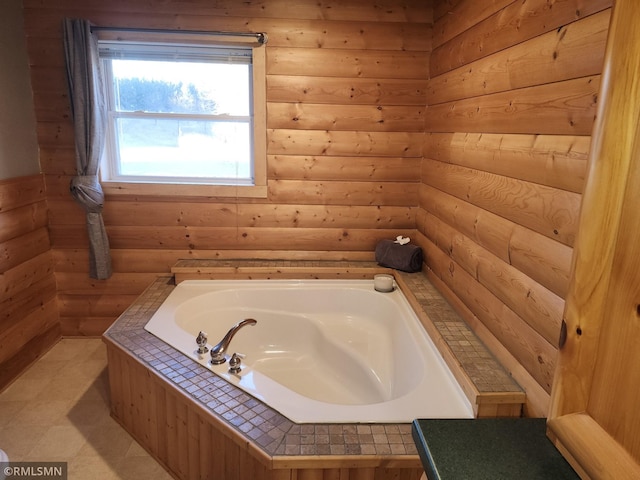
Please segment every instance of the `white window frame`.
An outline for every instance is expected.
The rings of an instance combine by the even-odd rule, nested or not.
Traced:
[[[124,181],[110,180],[107,175],[102,175],[101,182],[103,190],[107,195],[130,195],[208,197],[242,197],[267,198],[266,165],[266,98],[265,45],[252,35],[227,35],[201,33],[118,30],[105,29],[98,32],[99,41],[103,40],[112,43],[116,41],[167,44],[184,44],[216,47],[235,46],[251,47],[252,57],[251,79],[252,93],[252,117],[249,122],[253,135],[252,156],[253,184],[244,184],[194,183],[183,179],[167,177],[156,181],[152,178],[142,180],[136,179]],[[113,138],[107,138],[102,166],[108,167],[112,153],[109,146],[115,145]],[[108,122],[113,125],[112,119]],[[109,126],[108,131],[113,129]]]

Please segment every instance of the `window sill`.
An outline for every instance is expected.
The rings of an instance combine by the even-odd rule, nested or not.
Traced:
[[[250,186],[238,185],[239,186],[230,185],[173,184],[145,183],[103,182],[102,188],[105,195],[114,195],[168,197],[219,197],[242,198],[267,198],[267,185],[261,185]]]

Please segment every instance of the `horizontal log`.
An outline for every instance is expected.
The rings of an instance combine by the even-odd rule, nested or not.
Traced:
[[[543,417],[547,415],[550,402],[550,394],[542,388],[538,382],[490,331],[460,299],[432,270],[428,269],[426,273],[429,279],[452,305],[474,332],[525,392],[525,401],[522,414],[528,417]],[[424,245],[419,235],[417,239],[419,244]]]
[[[132,202],[119,200],[107,200],[103,213],[104,220],[107,225],[192,226],[241,227],[245,226],[260,227],[303,227],[316,228],[326,226],[351,228],[411,228],[413,224],[413,207],[383,206],[378,205],[372,206],[313,205],[299,204],[293,205],[271,204],[242,204],[234,205],[209,203],[157,202]],[[72,201],[50,201],[50,225],[85,225],[85,216]]]
[[[34,94],[34,109],[37,120],[44,122],[68,122],[72,117],[69,99],[66,93],[55,92],[51,93],[40,90],[38,95]]]
[[[267,131],[268,137],[267,153],[271,155],[283,154],[290,155],[329,155],[334,156],[353,155],[404,157],[422,157],[423,134],[419,133],[384,132],[351,132],[303,131],[288,129],[271,129]]]
[[[36,336],[31,338],[27,344],[22,346],[12,357],[2,362],[2,368],[0,368],[0,392],[9,385],[23,373],[33,363],[54,345],[61,338],[60,325],[57,323],[47,330],[38,332]]]
[[[124,15],[117,11],[97,12],[92,15],[93,24],[104,26],[110,25],[120,28],[148,28],[165,30],[204,31],[268,32],[268,46],[319,48],[425,51],[431,51],[430,22],[420,23],[397,22],[378,19],[337,22],[320,18],[312,19],[230,17],[226,15],[194,15],[189,9],[177,15],[152,12],[135,12]],[[29,41],[33,38],[57,38],[60,34],[60,25],[65,11],[41,10],[34,15],[26,15],[25,27],[30,36]]]
[[[40,148],[40,166],[42,171],[45,176],[51,176],[55,175],[70,176],[75,175],[77,171],[75,161],[75,147],[71,146],[70,147],[52,148],[44,147]]]
[[[22,291],[28,289],[32,285],[49,276],[53,275],[53,263],[50,251],[46,251],[4,272],[0,277],[0,304],[6,300],[10,299]]]
[[[83,208],[76,201],[71,198],[57,197],[52,197],[48,204],[49,208],[49,220],[50,224],[65,225],[82,225],[86,224],[86,214]],[[108,205],[107,201],[104,205]]]
[[[113,12],[124,14],[139,14],[146,15],[149,11],[159,14],[181,15],[185,12],[195,15],[250,18],[255,17],[299,19],[319,19],[334,20],[404,22],[429,23],[432,17],[432,7],[423,2],[384,0],[372,4],[369,0],[332,0],[320,4],[313,2],[299,2],[294,4],[287,0],[271,0],[267,2],[238,2],[234,0],[219,0],[214,4],[203,1],[175,0],[168,1],[156,0],[144,3],[132,2],[128,0],[111,0],[108,5],[99,0],[86,0],[82,5],[82,11],[91,18],[95,14]],[[31,15],[30,9],[37,11],[47,10],[64,12],[78,10],[78,3],[74,0],[59,0],[54,4],[37,0],[27,0],[24,5],[25,17]]]
[[[600,76],[593,76],[525,88],[430,106],[425,119],[426,132],[463,132],[564,135],[590,135],[595,117],[595,111],[600,82]]]
[[[42,303],[40,307],[22,316],[18,319],[14,319],[13,325],[0,331],[0,364],[9,360],[33,339],[42,333],[54,327],[58,322],[58,313],[57,304],[54,298]]]
[[[420,207],[426,211],[437,216],[441,220],[472,239],[481,246],[494,254],[504,261],[509,261],[509,242],[515,227],[514,223],[506,218],[474,205],[463,199],[458,198],[443,191],[426,184],[422,184],[420,190]]]
[[[522,8],[522,3],[514,2],[484,20],[477,23],[443,44],[433,49],[430,59],[431,76],[436,76],[535,37],[562,27],[575,21],[611,7],[612,0],[595,0],[588,2],[581,0],[570,0],[556,4],[550,9],[546,0],[534,0],[527,2],[526,8]]]
[[[4,242],[9,240],[14,239],[46,226],[48,221],[47,216],[47,204],[43,199],[39,199],[33,203],[5,211],[0,210],[0,242]]]
[[[122,273],[140,273],[169,274],[177,261],[181,259],[223,259],[234,260],[246,258],[269,260],[297,260],[374,261],[374,251],[324,251],[266,250],[238,250],[234,249],[216,250],[134,249],[111,249],[112,266],[114,271]],[[57,272],[84,273],[88,276],[88,246],[84,248],[52,250]]]
[[[298,204],[290,205],[273,204],[268,206],[262,205],[237,205],[236,225],[254,227],[286,227],[319,228],[327,226],[345,228],[412,228],[414,224],[413,207],[409,206],[355,206]]]
[[[486,327],[508,350],[538,382],[548,394],[551,390],[557,349],[549,343],[488,290],[470,276],[464,269],[460,267],[436,246],[427,242],[424,247],[428,264],[435,274],[455,293]]]
[[[56,122],[45,122],[38,119],[37,120],[36,128],[39,146],[40,145],[53,148],[73,148],[75,144],[75,137],[72,120]]]
[[[515,267],[563,299],[568,289],[572,252],[572,248],[504,218],[426,185],[422,185],[420,192],[420,205],[425,212],[435,215],[441,220],[502,260]],[[428,227],[422,214],[417,214],[418,229],[424,233]],[[451,238],[445,236],[437,240],[431,239],[432,243],[441,246],[451,245]]]
[[[268,180],[268,199],[270,204],[291,204],[365,206],[417,206],[417,196],[418,182],[368,181],[320,181],[298,180]],[[262,202],[245,204],[239,203],[213,203],[191,202],[176,197],[177,204],[194,210],[190,212],[180,212],[174,208],[168,208],[178,218],[187,218],[183,223],[210,224],[213,215],[215,221],[221,221],[225,225],[246,225],[254,222],[254,216]],[[51,196],[53,209],[62,207],[62,214],[71,213],[72,217],[61,219],[60,223],[80,223],[83,213],[80,207],[69,201],[68,182],[71,178],[57,177],[47,177],[48,191]],[[128,196],[121,198],[107,196],[105,203],[108,211],[111,205],[119,202],[144,203],[134,197]],[[167,203],[160,197],[152,197],[148,201],[160,204]],[[238,219],[236,215],[244,215],[242,208],[246,208],[251,217]],[[51,215],[59,220],[60,216],[54,209]],[[141,220],[143,224],[149,220]],[[111,214],[106,211],[105,216]]]
[[[253,21],[255,31],[267,31],[269,52],[276,47],[286,50],[290,47],[307,48],[313,51],[320,49],[346,52],[352,50],[359,53],[355,55],[343,53],[345,59],[360,66],[366,70],[376,63],[367,62],[359,63],[361,57],[369,55],[368,51],[379,50],[382,56],[395,51],[403,59],[407,52],[413,52],[409,55],[419,55],[426,59],[425,52],[431,51],[430,38],[424,33],[430,29],[430,25],[414,24],[405,28],[400,24],[373,22],[368,25],[361,23],[308,21],[295,26],[291,20],[286,21],[259,22]],[[51,40],[60,34],[46,36],[37,30],[32,32],[27,43],[28,54],[32,62],[40,67],[56,67],[64,64],[63,43]],[[135,28],[145,28],[140,25],[150,21],[148,15],[140,15],[140,21]],[[202,30],[215,30],[207,19],[201,19],[199,23],[205,24]],[[219,25],[218,29],[228,29],[228,21],[223,25]],[[373,78],[387,75],[364,74]],[[246,31],[246,21],[243,21],[241,31]],[[344,76],[337,74],[330,74],[331,70],[327,70],[328,76]],[[388,72],[388,67],[379,66]],[[305,29],[305,25],[311,25],[310,29]],[[413,48],[406,49],[405,44]],[[155,14],[156,19],[162,19]],[[118,27],[123,28],[118,21]],[[187,30],[182,25],[181,30]]]
[[[428,52],[404,52],[363,50],[359,51],[349,51],[334,49],[310,49],[275,47],[266,49],[266,75],[303,75],[323,77],[374,78],[427,79],[429,74],[428,61]]]
[[[492,173],[574,192],[581,193],[585,179],[590,142],[590,136],[532,135],[472,134],[468,133],[441,134],[434,133],[426,136],[425,156],[431,159],[454,164]]]
[[[42,174],[13,178],[4,180],[0,180],[0,214],[17,208],[43,201],[45,200],[45,187]]]
[[[63,61],[61,58],[55,66],[34,64],[30,66],[31,79],[34,98],[34,105],[36,109],[46,109],[52,96],[56,104],[64,105],[64,109],[70,113],[70,103],[67,83],[66,82],[66,69]]]
[[[218,249],[251,250],[309,250],[322,251],[326,250],[373,251],[377,242],[384,238],[394,238],[398,235],[410,236],[413,229],[300,228],[204,227],[186,227],[106,226],[111,249],[153,249],[214,250]],[[81,226],[52,226],[50,232],[53,249],[63,249],[86,248],[88,244],[86,229]]]
[[[434,48],[439,46],[465,31],[471,27],[494,14],[510,4],[514,0],[493,0],[489,2],[459,1],[454,1],[449,0],[435,2],[437,13],[434,11],[433,40],[433,44]]]
[[[550,32],[478,60],[430,79],[427,88],[427,104],[429,105],[521,88],[600,74],[602,69],[610,15],[610,8],[601,12],[572,23]]]
[[[267,178],[273,180],[303,180],[324,181],[328,180],[347,181],[379,181],[412,182],[416,181],[416,171],[419,171],[421,159],[417,158],[368,157],[364,156],[341,157],[313,155],[309,156],[297,155],[269,155],[267,165]]]
[[[60,322],[60,332],[63,337],[81,337],[85,338],[90,337],[100,337],[114,322],[118,318],[118,314],[113,316],[97,317],[78,316],[66,317],[61,315]]]
[[[56,285],[54,275],[48,275],[35,281],[22,290],[15,293],[0,303],[0,331],[4,331],[18,322],[20,318],[42,307],[42,304],[56,299]]]
[[[467,0],[438,0],[433,2],[433,18],[435,23],[443,17],[450,14],[460,3],[463,3]]]
[[[269,198],[274,202],[279,203],[341,205],[413,206],[417,205],[418,183],[396,182],[313,182],[302,180],[269,180],[268,185]]]
[[[339,78],[298,75],[267,75],[266,80],[266,88],[267,102],[297,102],[323,104],[362,105],[395,105],[422,106],[426,105],[426,79],[400,79]]]
[[[469,238],[456,231],[433,215],[427,214],[424,220],[425,225],[424,232],[427,237],[477,281],[506,305],[551,344],[555,345],[559,334],[564,304],[562,299],[511,265],[481,247]],[[446,244],[441,240],[446,238]]]
[[[117,294],[105,296],[99,295],[65,295],[58,295],[58,303],[61,320],[67,318],[76,318],[103,317],[116,318],[120,315],[134,302],[138,295],[131,295]]]
[[[516,226],[510,239],[509,246],[509,253],[510,263],[525,274],[539,282],[560,297],[565,299],[569,286],[573,249],[567,246],[520,226]]]
[[[569,246],[573,244],[577,229],[581,197],[577,194],[509,178],[430,160],[425,160],[423,170],[423,179],[426,184],[523,226]]]
[[[50,244],[48,232],[45,226],[28,233],[4,242],[0,242],[0,273],[11,269],[30,259],[50,251]]]
[[[422,106],[383,106],[309,104],[305,103],[272,103],[267,103],[267,127],[274,129],[326,130],[355,131],[398,132],[423,132],[424,119],[426,107]]]
[[[98,280],[90,278],[86,273],[66,272],[56,272],[56,278],[58,285],[58,295],[70,295],[88,296],[131,295],[138,296],[156,279],[158,275],[153,273],[125,273],[115,272],[108,280]]]

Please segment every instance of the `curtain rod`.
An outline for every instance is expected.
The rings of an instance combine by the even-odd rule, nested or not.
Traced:
[[[118,32],[116,31],[129,32],[156,33],[175,33],[199,35],[237,36],[244,37],[255,37],[260,44],[267,44],[267,33],[236,32],[216,31],[199,31],[166,29],[168,30],[161,29],[150,29],[130,28],[108,27],[91,26],[91,32],[108,31]]]

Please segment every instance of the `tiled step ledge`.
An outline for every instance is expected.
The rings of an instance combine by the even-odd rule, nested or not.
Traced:
[[[172,269],[177,283],[187,279],[213,278],[218,279],[252,279],[295,278],[299,279],[338,278],[372,278],[375,273],[391,273],[409,301],[474,408],[477,417],[495,417],[520,416],[525,399],[525,393],[494,357],[465,322],[454,310],[423,273],[406,273],[382,267],[375,262],[258,260],[194,260],[179,260]]]

